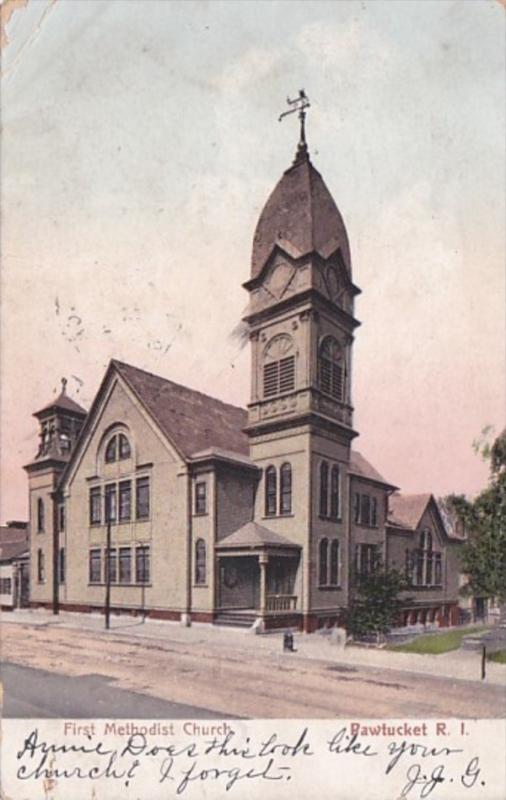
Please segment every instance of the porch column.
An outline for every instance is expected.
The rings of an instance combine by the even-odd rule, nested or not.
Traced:
[[[265,615],[267,608],[267,567],[269,558],[267,554],[259,554],[260,578],[260,611],[261,615]]]

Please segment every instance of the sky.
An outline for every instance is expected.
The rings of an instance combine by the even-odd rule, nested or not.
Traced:
[[[298,135],[296,119],[277,120],[287,101],[303,87],[311,100],[306,130],[311,156],[344,216],[350,240],[354,282],[363,289],[355,310],[362,323],[355,338],[352,392],[357,449],[389,480],[407,492],[476,493],[487,483],[488,470],[471,446],[486,425],[501,432],[505,418],[505,8],[496,0],[421,0],[224,2],[135,0],[23,0],[8,21],[2,61],[1,242],[1,520],[27,517],[27,482],[23,467],[37,452],[37,422],[31,415],[59,392],[61,377],[67,376],[69,394],[88,408],[112,356],[241,406],[249,402],[250,356],[234,333],[248,300],[241,284],[248,279],[253,231],[267,197],[293,157]]]

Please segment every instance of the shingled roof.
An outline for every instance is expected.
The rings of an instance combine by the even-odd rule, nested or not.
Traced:
[[[46,405],[41,410],[34,413],[33,416],[38,417],[42,416],[55,409],[63,410],[82,417],[87,416],[87,411],[64,392],[61,392],[59,396]]]
[[[120,361],[114,359],[112,363],[162,430],[184,457],[189,458],[192,454],[213,447],[249,456],[248,438],[242,431],[247,421],[247,414],[246,410],[223,402],[212,397]]]
[[[216,546],[220,549],[237,548],[282,547],[286,547],[300,549],[300,546],[287,538],[271,530],[252,521],[250,521],[237,530],[220,540]]]
[[[351,278],[351,261],[349,243],[343,220],[333,199],[320,174],[307,157],[287,169],[269,197],[260,216],[254,236],[252,252],[251,279],[257,278],[262,271],[276,244],[296,259],[313,252],[319,253],[323,258],[327,258],[339,248],[346,268]]]
[[[352,450],[350,456],[350,474],[385,485],[391,488],[397,488],[392,484],[385,480],[381,474],[357,451]]]
[[[390,511],[388,522],[391,522],[398,526],[408,529],[415,530],[432,496],[429,492],[421,494],[410,494],[408,495],[394,494],[390,497],[389,506]]]
[[[5,525],[7,526],[0,526],[0,561],[9,561],[28,552],[29,548],[29,533],[27,528]]]

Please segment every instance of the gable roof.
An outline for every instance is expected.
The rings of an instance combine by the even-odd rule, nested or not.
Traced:
[[[390,498],[388,523],[392,522],[395,525],[408,529],[415,530],[432,497],[430,493],[413,494],[403,495],[399,493],[395,493]]]
[[[397,487],[385,480],[382,476],[358,451],[352,450],[350,454],[350,466],[349,471],[352,475],[379,483],[383,484],[388,487],[396,489]]]
[[[230,548],[250,548],[270,546],[279,547],[287,547],[300,549],[300,546],[287,538],[265,527],[252,521],[247,523],[237,530],[223,538],[217,543],[216,547],[221,549]]]
[[[249,456],[248,438],[242,431],[247,421],[247,412],[243,409],[226,403],[202,393],[122,362],[113,359],[112,364],[124,379],[165,435],[171,440],[182,455],[186,458],[197,452],[214,447]]]

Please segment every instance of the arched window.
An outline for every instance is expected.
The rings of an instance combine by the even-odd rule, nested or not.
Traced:
[[[45,582],[45,563],[44,554],[42,549],[38,549],[37,554],[37,579],[39,583]]]
[[[339,467],[335,465],[331,467],[330,496],[330,517],[337,520],[339,517],[339,471]]]
[[[123,460],[131,457],[131,447],[127,437],[124,433],[114,434],[106,446],[105,455],[105,459],[106,463],[112,463],[118,460]]]
[[[319,585],[323,586],[327,585],[328,581],[328,538],[324,538],[320,541],[319,548]]]
[[[433,563],[434,559],[433,548],[433,537],[430,530],[427,529],[422,532],[420,541],[421,545],[421,557],[423,562],[422,573],[424,585],[432,585],[433,581]]]
[[[320,346],[318,357],[318,374],[319,386],[322,391],[340,401],[344,400],[345,374],[344,357],[342,348],[334,338],[329,336],[325,338]]]
[[[105,453],[105,459],[106,463],[111,463],[117,461],[117,437],[115,436],[110,439],[107,445]]]
[[[37,503],[37,530],[39,533],[44,532],[45,528],[45,513],[44,502],[42,498],[38,498]]]
[[[291,466],[288,462],[282,465],[280,472],[280,514],[290,514],[292,510],[292,473]]]
[[[337,539],[333,539],[330,546],[330,574],[329,583],[335,586],[339,585],[339,542]]]
[[[195,546],[195,584],[202,585],[206,583],[206,545],[204,539],[197,539]]]
[[[277,510],[276,505],[277,483],[277,478],[275,466],[270,466],[266,469],[265,476],[265,516],[275,516]]]
[[[328,462],[323,461],[320,466],[320,490],[319,511],[321,517],[328,517]]]
[[[118,437],[118,441],[119,459],[128,459],[131,455],[131,450],[129,441],[125,434],[120,433]]]
[[[263,397],[267,398],[293,391],[295,387],[295,348],[292,338],[286,334],[280,334],[272,339],[265,349],[263,357]]]

